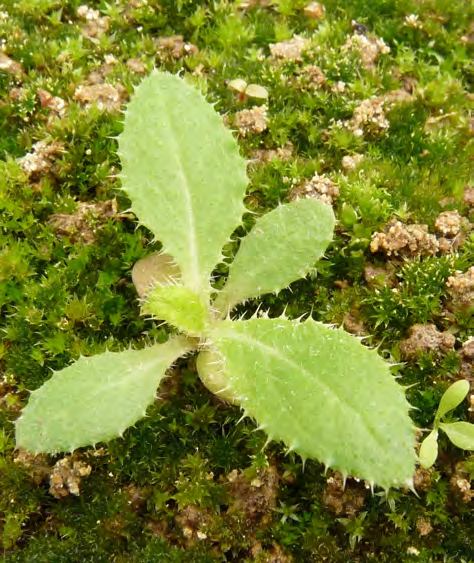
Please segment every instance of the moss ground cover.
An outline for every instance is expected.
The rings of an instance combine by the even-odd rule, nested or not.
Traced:
[[[122,127],[121,111],[135,85],[154,67],[182,74],[202,90],[237,136],[241,151],[249,160],[250,183],[245,204],[258,215],[296,197],[317,197],[332,205],[338,221],[335,240],[318,266],[318,277],[301,280],[279,294],[246,303],[238,312],[249,316],[260,306],[272,316],[297,317],[311,309],[314,319],[345,326],[351,333],[368,336],[381,355],[399,363],[397,373],[414,408],[412,418],[420,429],[430,428],[441,395],[455,379],[473,380],[474,239],[472,233],[474,188],[468,184],[472,166],[472,78],[473,10],[466,4],[441,1],[310,2],[294,0],[235,2],[78,2],[6,0],[0,11],[0,204],[1,208],[0,283],[2,342],[0,346],[0,533],[5,561],[474,561],[474,524],[470,486],[474,460],[440,436],[438,459],[432,471],[418,469],[414,479],[418,496],[404,490],[370,492],[364,483],[349,479],[344,490],[340,476],[311,461],[306,463],[266,437],[249,418],[238,423],[242,412],[210,395],[198,380],[193,358],[178,362],[145,419],[112,442],[68,456],[33,457],[14,449],[13,424],[32,390],[79,356],[166,340],[169,329],[141,315],[130,272],[135,262],[160,247],[148,231],[136,224],[121,186],[115,140]],[[250,214],[225,252],[232,257],[240,236],[253,225]],[[465,402],[455,410],[456,419],[469,420],[473,409]],[[222,263],[215,272],[216,287],[222,283],[228,268]],[[236,78],[262,88],[235,88]]]

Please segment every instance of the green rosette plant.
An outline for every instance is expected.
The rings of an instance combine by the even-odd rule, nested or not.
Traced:
[[[468,380],[459,380],[454,383],[446,390],[441,399],[435,417],[432,430],[421,444],[419,454],[419,460],[421,466],[428,469],[435,463],[438,456],[438,444],[439,430],[442,430],[456,447],[466,450],[474,450],[474,424],[458,420],[450,421],[443,421],[447,414],[449,413],[461,404],[469,393],[470,388],[470,384]]]
[[[341,329],[319,323],[310,318],[303,321],[257,315],[248,320],[231,320],[234,307],[246,300],[279,291],[310,272],[332,239],[335,220],[331,206],[311,198],[286,203],[257,219],[249,234],[243,238],[223,289],[217,295],[211,284],[211,272],[223,258],[222,250],[242,220],[247,182],[246,161],[240,156],[237,143],[213,108],[196,89],[177,76],[155,71],[138,86],[125,113],[124,130],[119,139],[123,189],[132,201],[131,210],[162,244],[162,253],[138,262],[132,275],[142,297],[143,311],[177,328],[183,334],[144,349],[102,354],[81,360],[57,373],[39,389],[33,392],[16,425],[17,445],[33,452],[67,451],[115,438],[145,414],[167,369],[180,356],[197,350],[197,372],[206,386],[223,399],[237,404],[274,440],[281,440],[304,459],[313,458],[348,475],[364,478],[373,486],[411,486],[415,460],[414,430],[404,389],[396,383],[388,364],[375,351]],[[141,268],[150,283],[138,282]]]

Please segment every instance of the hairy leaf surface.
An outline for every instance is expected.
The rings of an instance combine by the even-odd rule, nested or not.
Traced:
[[[54,453],[61,451],[71,451],[79,447],[109,440],[121,435],[125,429],[144,416],[147,407],[153,402],[157,388],[167,369],[178,357],[192,349],[192,343],[182,336],[164,344],[152,346],[141,350],[128,350],[117,353],[108,352],[88,358],[83,357],[73,364],[58,372],[39,389],[33,392],[28,403],[16,425],[17,446],[35,453],[42,452]]]
[[[144,311],[155,316],[156,318],[164,320],[183,331],[191,335],[199,336],[204,330],[209,320],[209,307],[200,296],[187,287],[179,285],[164,285],[153,288],[148,296],[144,307]]]
[[[222,367],[224,375],[242,407],[259,422],[271,438],[281,440],[304,457],[312,457],[347,474],[361,477],[384,487],[411,485],[414,468],[414,429],[408,414],[409,406],[403,390],[395,381],[389,370],[389,366],[374,351],[363,346],[358,340],[342,330],[336,330],[310,320],[300,323],[282,318],[274,319],[257,318],[247,321],[224,321],[215,325],[211,334],[212,344],[222,359]]]
[[[277,292],[286,287],[292,282],[306,275],[323,254],[332,239],[335,220],[332,208],[323,202],[312,199],[301,199],[288,204],[282,205],[258,219],[252,230],[242,241],[238,252],[230,268],[228,281],[216,302],[216,307],[225,313],[241,301],[268,293]]]
[[[210,272],[220,260],[222,248],[240,222],[244,210],[243,199],[247,182],[245,161],[239,154],[237,143],[223,124],[221,118],[198,91],[177,76],[155,71],[137,87],[125,115],[124,130],[119,139],[119,154],[121,159],[123,187],[132,201],[132,210],[143,224],[149,228],[163,244],[165,252],[173,256],[181,269],[184,283],[199,293],[208,292]]]

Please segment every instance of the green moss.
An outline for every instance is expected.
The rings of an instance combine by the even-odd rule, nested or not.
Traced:
[[[277,296],[265,296],[236,310],[247,317],[260,305],[274,317],[284,311],[292,318],[311,311],[314,318],[339,325],[350,312],[365,324],[380,352],[398,361],[398,344],[414,322],[433,323],[456,334],[456,349],[474,333],[474,318],[464,311],[446,315],[447,277],[474,264],[474,239],[471,234],[454,254],[395,263],[399,291],[367,285],[363,272],[367,263],[385,264],[370,253],[371,234],[382,229],[393,214],[405,223],[426,223],[432,233],[438,212],[456,208],[466,218],[474,219],[462,197],[470,172],[469,90],[474,77],[468,41],[473,7],[447,0],[324,1],[326,11],[322,23],[305,17],[303,0],[281,0],[266,8],[238,9],[240,2],[150,1],[142,3],[90,1],[89,6],[109,18],[109,31],[99,38],[83,38],[78,0],[5,0],[1,7],[0,36],[8,56],[22,64],[24,74],[20,79],[0,70],[0,295],[2,342],[0,350],[0,428],[0,537],[6,561],[151,561],[192,562],[253,560],[250,547],[258,540],[269,554],[275,542],[299,560],[402,562],[471,561],[474,530],[467,506],[454,496],[449,484],[451,468],[469,456],[441,439],[439,460],[429,489],[417,497],[402,490],[389,492],[389,498],[369,495],[362,509],[368,515],[345,527],[321,501],[326,482],[320,465],[289,456],[274,442],[262,452],[266,437],[247,419],[236,425],[242,413],[212,397],[196,377],[193,358],[180,363],[147,417],[125,433],[124,438],[104,445],[103,455],[82,452],[93,473],[81,482],[81,496],[53,499],[46,480],[37,485],[28,468],[14,462],[12,423],[31,390],[80,355],[165,339],[167,328],[141,316],[130,274],[134,262],[161,247],[129,216],[96,220],[97,236],[92,245],[56,232],[48,219],[54,213],[74,213],[79,203],[116,199],[121,213],[131,205],[119,188],[115,137],[121,130],[121,115],[81,107],[74,99],[75,89],[112,54],[116,59],[104,81],[123,84],[129,93],[140,80],[125,63],[130,58],[140,58],[149,72],[154,66],[194,77],[215,107],[232,120],[238,111],[255,105],[252,99],[240,101],[225,85],[238,76],[268,89],[269,125],[265,132],[238,138],[242,153],[250,160],[256,149],[294,145],[291,159],[252,164],[246,205],[261,214],[287,198],[293,184],[319,173],[334,179],[341,192],[334,209],[339,222],[336,238],[318,267],[319,276],[296,282]],[[274,512],[248,536],[225,516],[234,501],[223,492],[223,480],[232,470],[248,468],[253,477],[268,463],[282,476]],[[395,369],[408,390],[415,423],[425,429],[431,422],[441,394],[458,373],[459,359],[455,351],[440,359],[428,355]],[[343,125],[362,100],[410,85],[414,86],[413,98],[386,111],[390,127],[387,135],[357,137]],[[342,50],[354,20],[385,41],[392,51],[380,57],[374,71],[364,68],[357,54]],[[46,176],[28,178],[16,162],[43,138],[64,142],[65,147]],[[212,513],[212,535],[189,546],[176,517],[190,502]],[[277,69],[268,59],[270,44],[291,38],[295,33],[311,39],[316,55],[305,54],[301,63],[287,62]],[[156,38],[179,34],[200,48],[194,56],[159,58]],[[327,76],[327,86],[314,92],[299,86],[295,72],[307,63],[317,64]],[[38,87],[66,100],[70,105],[63,118],[51,119],[51,110],[39,103]],[[148,489],[140,509],[131,508],[126,489],[131,485]],[[363,152],[365,159],[353,172],[341,169],[343,156]],[[429,520],[434,530],[422,538],[415,527],[421,517]],[[248,215],[234,236],[242,236],[255,221]],[[423,28],[407,26],[406,15],[417,14]],[[228,270],[224,263],[215,271],[217,287]],[[344,93],[333,92],[338,80],[347,83]],[[234,255],[238,241],[229,244],[225,255]],[[467,416],[463,405],[457,414]]]

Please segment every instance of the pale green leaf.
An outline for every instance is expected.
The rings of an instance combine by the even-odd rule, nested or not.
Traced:
[[[157,388],[167,369],[178,357],[192,349],[192,342],[182,337],[140,350],[128,350],[117,353],[108,352],[87,358],[83,357],[73,364],[58,372],[40,388],[32,393],[29,402],[16,423],[16,445],[34,453],[44,452],[53,453],[61,451],[71,451],[79,447],[106,441],[121,435],[125,429],[143,417],[147,408],[154,400]]]
[[[216,302],[216,307],[224,313],[243,300],[279,291],[294,281],[306,275],[325,251],[332,238],[335,220],[332,208],[323,202],[312,199],[301,199],[288,204],[282,205],[258,219],[250,233],[242,240],[240,248],[231,266],[227,283]]]
[[[464,400],[468,393],[470,388],[470,383],[466,380],[459,380],[454,383],[446,390],[441,399],[438,408],[436,415],[436,423],[438,423],[441,418],[450,411],[454,409]]]
[[[456,446],[462,449],[469,450],[474,450],[474,425],[466,422],[454,422],[452,423],[441,423],[440,427],[448,436],[451,442]]]
[[[191,335],[199,336],[204,330],[209,321],[209,306],[204,302],[202,297],[194,292],[186,286],[169,284],[169,285],[157,286],[150,291],[143,308],[144,312],[152,315],[159,319],[164,320],[174,326]]]
[[[247,182],[245,161],[239,154],[237,143],[213,108],[196,89],[177,76],[155,71],[136,88],[125,114],[124,130],[119,139],[119,153],[122,164],[122,185],[132,201],[132,210],[143,224],[149,228],[163,244],[164,251],[174,257],[182,272],[183,282],[199,293],[209,292],[209,275],[221,258],[221,249],[240,222],[244,210],[243,199]]]
[[[245,93],[247,96],[252,98],[265,100],[268,99],[268,90],[265,88],[259,85],[255,84],[249,84],[246,89]]]
[[[427,469],[431,467],[435,462],[437,458],[438,454],[438,430],[434,428],[430,433],[423,441],[420,447],[419,454],[419,460],[422,467]]]
[[[196,361],[196,369],[201,380],[208,390],[224,401],[226,401],[232,404],[239,405],[238,400],[234,392],[230,389],[226,378],[222,371],[218,355],[206,349],[200,352]]]
[[[408,413],[409,406],[403,389],[397,384],[386,363],[376,353],[361,344],[357,339],[340,329],[333,329],[310,320],[300,323],[283,319],[255,318],[247,321],[224,321],[215,325],[210,333],[210,348],[221,357],[222,371],[225,379],[247,413],[255,418],[272,439],[281,439],[293,450],[305,457],[315,458],[327,465],[385,487],[406,485],[411,486],[415,460],[414,443],[414,429]]]

